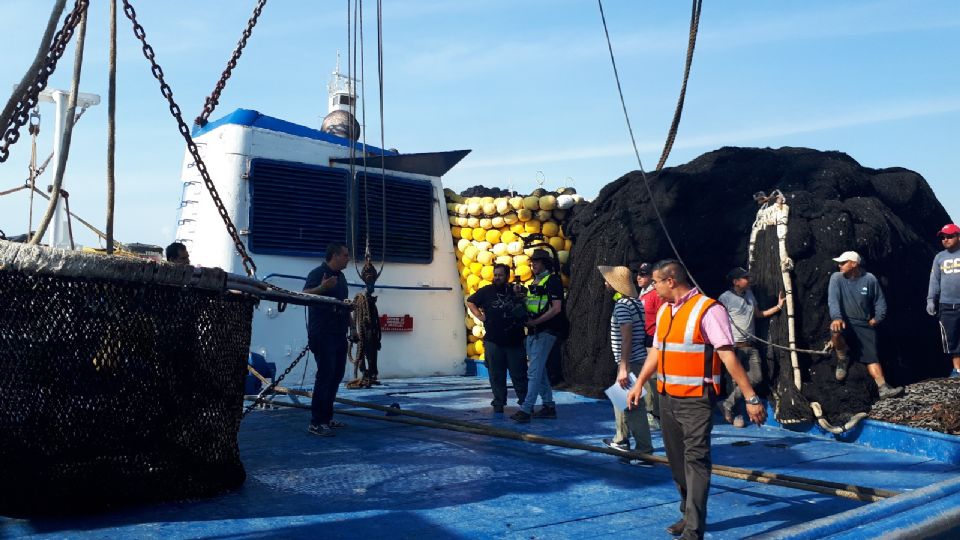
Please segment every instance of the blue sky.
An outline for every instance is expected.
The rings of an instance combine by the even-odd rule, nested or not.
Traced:
[[[801,146],[846,152],[866,167],[909,167],[925,177],[953,219],[960,219],[960,132],[960,3],[951,0],[877,1],[708,1],[704,3],[698,42],[681,127],[668,165],[677,165],[722,146]],[[637,168],[616,92],[597,4],[590,0],[385,1],[384,6],[385,144],[410,153],[471,148],[473,152],[443,179],[455,190],[480,183],[530,191],[542,172],[547,188],[571,184],[590,199],[602,186]],[[346,50],[346,2],[294,0],[269,1],[213,117],[243,107],[316,128],[325,112],[326,86],[338,49]],[[179,198],[183,144],[123,14],[119,17],[117,239],[165,245],[172,240]],[[604,5],[626,99],[644,166],[655,166],[674,110],[682,74],[690,9],[688,2],[607,0]],[[187,119],[194,118],[215,84],[256,2],[252,1],[137,1],[134,7]],[[66,180],[73,211],[101,226],[104,221],[106,105],[90,109],[76,130]],[[30,63],[53,0],[0,0],[8,52],[0,57],[0,86],[4,96]],[[81,91],[106,95],[106,3],[93,1]],[[365,4],[367,142],[379,146],[376,79],[375,1]],[[26,231],[28,201],[22,192],[0,198],[0,228],[12,235]],[[24,136],[0,171],[0,191],[20,184],[27,175],[29,140]],[[69,88],[73,48],[69,48],[51,82],[52,87]],[[45,107],[39,155],[50,152],[53,111]],[[77,232],[80,243],[97,244],[93,234]]]

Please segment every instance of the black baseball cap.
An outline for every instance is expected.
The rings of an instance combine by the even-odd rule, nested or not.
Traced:
[[[750,273],[745,269],[741,267],[736,267],[728,272],[727,276],[727,280],[730,281],[737,279],[746,278],[750,278]]]

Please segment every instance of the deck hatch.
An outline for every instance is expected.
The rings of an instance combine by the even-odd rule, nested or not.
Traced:
[[[357,218],[355,226],[357,241],[355,248],[358,260],[362,257],[366,245],[367,229],[367,214],[369,210],[370,246],[374,261],[384,260],[388,262],[415,263],[431,263],[433,258],[433,214],[434,194],[432,182],[387,175],[382,179],[379,171],[366,173],[357,172]],[[384,246],[383,237],[383,225],[384,209],[386,220],[386,257],[381,255]],[[383,206],[384,181],[387,199],[385,210]]]
[[[342,169],[292,162],[256,158],[251,161],[249,177],[250,202],[248,246],[253,253],[289,256],[322,257],[328,243],[347,241],[347,211],[349,196],[349,173]]]

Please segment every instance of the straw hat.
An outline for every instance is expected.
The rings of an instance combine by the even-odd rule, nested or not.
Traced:
[[[626,266],[598,266],[598,269],[608,283],[618,292],[626,296],[632,297],[636,297],[637,293],[631,271]]]

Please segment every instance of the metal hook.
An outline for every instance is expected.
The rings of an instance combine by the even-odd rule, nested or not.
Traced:
[[[536,176],[536,178],[537,186],[542,188],[544,183],[545,183],[545,175],[542,171],[538,170]]]

